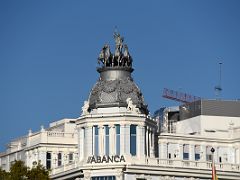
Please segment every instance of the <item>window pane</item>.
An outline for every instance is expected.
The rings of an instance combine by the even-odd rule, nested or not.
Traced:
[[[189,158],[189,153],[183,153],[183,159],[188,160]]]
[[[116,130],[116,134],[120,134],[120,125],[115,125]]]
[[[200,159],[200,154],[195,154],[195,159],[196,161]]]
[[[47,169],[51,169],[51,152],[47,152],[46,155],[46,167]]]
[[[98,126],[94,126],[94,130],[95,134],[94,137],[94,155],[96,155],[97,156],[99,152],[98,150],[99,146],[98,133]]]
[[[109,135],[109,126],[105,126],[105,135]]]
[[[105,126],[105,155],[109,155],[109,126]]]
[[[98,126],[95,126],[94,130],[95,128],[95,135],[98,135]]]
[[[130,151],[131,155],[136,155],[136,125],[130,125]]]
[[[49,159],[51,159],[51,153],[49,152],[47,152],[46,158]]]
[[[189,158],[189,144],[184,144],[183,147],[183,159],[188,160]]]
[[[119,155],[120,155],[120,125],[115,125],[116,133],[116,154]]]
[[[131,125],[130,128],[130,133],[132,134],[136,134],[136,125]]]
[[[197,162],[200,158],[200,145],[195,145],[195,159]]]

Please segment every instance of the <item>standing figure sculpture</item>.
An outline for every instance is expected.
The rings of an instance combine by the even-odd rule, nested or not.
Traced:
[[[114,62],[113,61],[114,66],[119,66],[121,57],[122,55],[122,51],[124,38],[120,36],[120,34],[116,32],[114,32],[115,46],[115,51],[113,60]]]
[[[116,32],[114,32],[114,36],[116,48],[117,47],[121,48],[120,49],[121,52],[122,50],[124,38],[120,36],[120,34]]]

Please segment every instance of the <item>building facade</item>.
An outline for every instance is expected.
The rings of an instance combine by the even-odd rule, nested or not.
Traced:
[[[29,132],[27,136],[15,140],[10,143],[6,152],[0,155],[0,164],[3,169],[8,170],[13,160],[22,160],[30,167],[37,163],[41,163],[51,170],[51,178],[61,180],[65,179],[76,180],[84,179],[89,180],[176,180],[211,179],[212,160],[214,159],[219,179],[228,179],[235,180],[240,179],[240,111],[240,101],[231,101],[231,109],[226,101],[206,101],[202,100],[189,104],[171,108],[162,108],[153,119],[150,115],[142,94],[131,75],[133,71],[131,54],[130,56],[127,45],[123,43],[123,38],[115,32],[115,53],[111,53],[109,45],[105,45],[101,50],[98,60],[100,65],[97,69],[100,75],[99,79],[91,90],[88,100],[84,102],[81,117],[74,119],[65,119],[51,123],[49,128],[45,129],[42,127],[40,131],[35,133]],[[216,153],[210,152],[213,147]]]

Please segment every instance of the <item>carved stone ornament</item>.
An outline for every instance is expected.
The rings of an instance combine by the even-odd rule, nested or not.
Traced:
[[[140,90],[133,81],[132,79],[128,78],[124,79],[119,79],[108,81],[100,80],[96,83],[91,92],[89,98],[89,107],[90,109],[94,109],[98,107],[115,106],[113,105],[119,102],[121,106],[126,107],[128,106],[127,99],[131,99],[131,103],[133,104],[135,109],[138,108],[143,110],[143,112],[147,112],[147,107],[144,103],[144,99]]]
[[[84,104],[82,108],[82,115],[85,115],[89,113],[88,111],[89,109],[89,101],[84,101]]]

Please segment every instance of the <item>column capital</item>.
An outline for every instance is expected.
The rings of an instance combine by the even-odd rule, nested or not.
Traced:
[[[115,124],[109,124],[109,126],[108,124],[109,128],[115,128]]]
[[[93,125],[88,125],[84,126],[84,128],[88,129],[93,127]]]
[[[98,125],[98,127],[97,125],[98,129],[104,129],[105,125]]]

